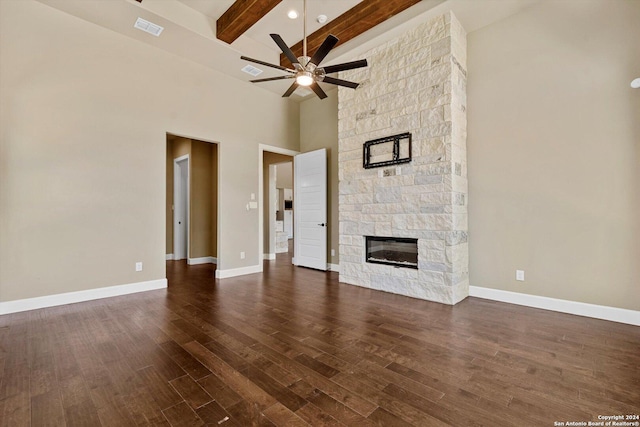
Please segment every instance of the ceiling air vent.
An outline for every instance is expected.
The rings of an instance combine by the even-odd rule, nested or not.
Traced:
[[[155,36],[159,36],[162,32],[164,28],[156,24],[150,22],[141,18],[138,18],[133,26],[136,28],[151,34]]]
[[[240,70],[251,75],[255,77],[262,73],[263,71],[251,65],[247,65]]]

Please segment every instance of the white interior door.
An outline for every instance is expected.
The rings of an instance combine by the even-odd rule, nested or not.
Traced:
[[[297,155],[294,159],[294,245],[295,265],[327,271],[327,157],[326,148]]]
[[[174,160],[174,260],[186,259],[188,256],[188,238],[189,198],[189,160],[187,155]]]

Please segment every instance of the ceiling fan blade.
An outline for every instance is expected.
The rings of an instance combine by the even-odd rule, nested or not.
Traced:
[[[297,89],[298,85],[298,83],[294,81],[294,82],[287,90],[282,96],[283,97],[288,97]]]
[[[283,76],[268,78],[258,79],[254,80],[250,80],[250,82],[254,83],[271,81],[278,80],[287,79],[291,79],[296,77],[293,75],[286,75],[288,76]]]
[[[318,84],[319,83],[315,82],[309,86],[316,94],[320,99],[324,99],[327,98],[327,95],[323,90]]]
[[[322,67],[325,73],[327,74],[354,69],[359,68],[366,67],[368,64],[366,59],[361,60],[356,61]]]
[[[327,37],[316,51],[310,60],[310,63],[317,65],[325,58],[330,51],[337,43],[339,39],[333,35],[329,34]]]
[[[330,77],[324,77],[323,82],[337,85],[352,88],[352,89],[356,89],[359,85],[359,83],[356,83],[340,79],[338,79]]]
[[[290,60],[292,64],[296,64],[300,62],[298,60],[297,58],[281,37],[280,35],[276,34],[270,34],[271,37],[279,47],[285,55]]]
[[[259,60],[251,58],[245,56],[241,56],[241,59],[244,60],[256,63],[262,65],[278,69],[289,72],[294,73],[295,71],[279,65],[272,64]]]

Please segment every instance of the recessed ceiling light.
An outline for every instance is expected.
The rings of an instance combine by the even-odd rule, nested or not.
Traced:
[[[135,22],[134,27],[138,29],[146,32],[151,34],[155,36],[159,36],[162,32],[164,28],[163,27],[148,21],[139,17]]]
[[[327,16],[323,14],[317,16],[316,20],[318,23],[323,24],[327,22]]]
[[[287,14],[287,16],[291,19],[295,19],[299,16],[297,11],[295,10],[290,10]]]
[[[631,83],[631,87],[634,88],[640,88],[640,78],[635,78]]]

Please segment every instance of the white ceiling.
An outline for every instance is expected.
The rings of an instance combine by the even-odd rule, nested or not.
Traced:
[[[230,45],[215,38],[216,20],[233,4],[234,0],[143,0],[141,4],[133,0],[37,0],[53,7],[98,25],[196,62],[243,81],[255,78],[239,70],[248,63],[239,58],[243,55],[278,65],[280,51],[270,37],[270,33],[280,34],[288,45],[293,45],[302,39],[303,32],[302,9],[304,0],[284,0],[257,23]],[[422,0],[421,2],[352,40],[334,49],[323,62],[323,66],[353,60],[370,48],[400,34],[432,16],[452,10],[467,31],[471,32],[511,15],[541,0]],[[315,19],[320,14],[328,15],[328,23],[363,0],[307,0],[307,33],[311,34],[321,26]],[[138,16],[166,28],[159,38],[132,28]],[[254,84],[262,89],[281,94],[288,88],[291,82],[283,81]],[[265,71],[257,78],[272,77],[282,74],[277,70],[252,64]],[[297,89],[291,99],[301,99],[311,94],[308,90]],[[286,16],[289,9],[296,9],[301,16],[293,21]],[[325,85],[325,89],[331,89],[333,85]]]

